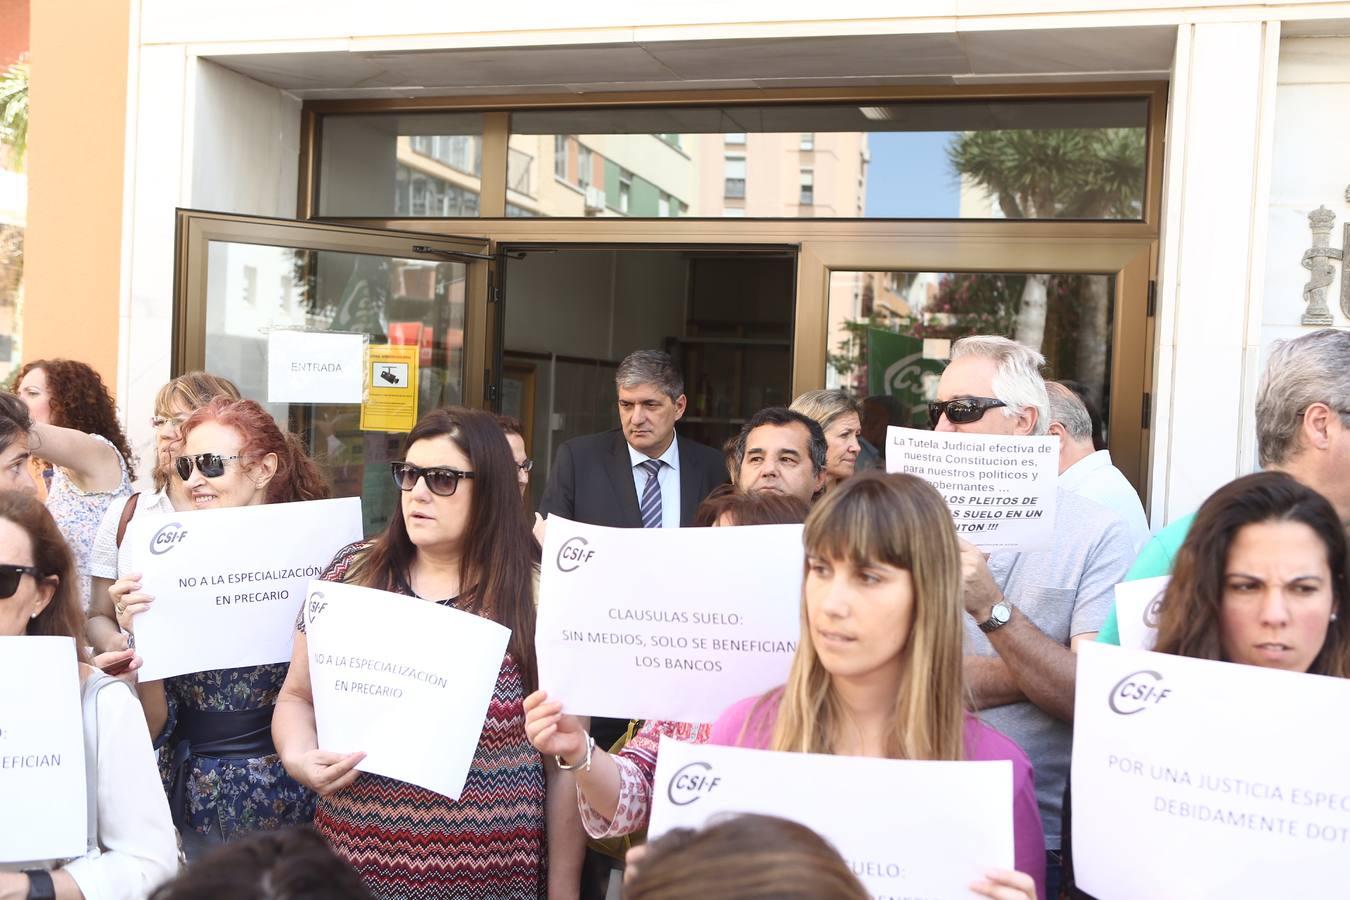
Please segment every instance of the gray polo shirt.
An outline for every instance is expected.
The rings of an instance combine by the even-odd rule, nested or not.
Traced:
[[[1098,631],[1112,605],[1115,585],[1123,580],[1134,558],[1132,539],[1124,522],[1111,509],[1061,489],[1057,489],[1054,549],[1040,552],[999,552],[991,554],[988,562],[992,577],[1007,599],[1051,639],[1068,647],[1073,636]],[[1028,701],[982,710],[979,717],[1018,743],[1032,762],[1048,850],[1060,848],[1062,798],[1071,754],[1072,726],[1049,715]],[[971,617],[966,615],[967,653],[995,657],[996,651]]]

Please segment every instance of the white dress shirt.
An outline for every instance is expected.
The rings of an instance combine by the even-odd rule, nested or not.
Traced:
[[[661,494],[662,520],[661,528],[679,528],[681,521],[678,439],[673,436],[669,447],[657,458],[663,462],[657,477]],[[635,487],[640,504],[649,477],[646,469],[640,465],[651,457],[628,445]]]
[[[1137,554],[1152,536],[1138,494],[1119,469],[1113,465],[1108,450],[1099,450],[1072,465],[1059,476],[1059,487],[1096,502],[1116,512],[1127,526]]]

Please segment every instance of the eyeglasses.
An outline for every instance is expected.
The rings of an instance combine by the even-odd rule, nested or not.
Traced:
[[[175,470],[181,480],[185,482],[190,479],[194,466],[207,478],[218,478],[224,474],[224,462],[245,458],[239,455],[225,456],[214,453],[203,453],[192,456],[180,456],[175,458],[174,463]]]
[[[1007,406],[1004,401],[991,398],[972,397],[970,398],[958,398],[928,404],[931,425],[935,428],[944,414],[952,424],[969,424],[980,420],[989,409]]]
[[[406,492],[413,490],[420,479],[425,478],[428,489],[437,496],[452,496],[456,491],[461,478],[472,479],[475,473],[447,467],[431,467],[425,468],[404,462],[392,462],[391,467],[392,476],[399,489]]]
[[[0,599],[7,599],[13,596],[17,590],[22,576],[26,574],[31,575],[36,580],[43,578],[43,573],[36,567],[6,564],[0,564]]]
[[[533,460],[528,458],[517,464],[518,469],[524,473],[530,473],[534,464]]]
[[[153,429],[157,430],[166,425],[173,425],[176,430],[181,428],[188,416],[178,416],[168,417],[157,415],[153,415],[150,419],[150,423]]]

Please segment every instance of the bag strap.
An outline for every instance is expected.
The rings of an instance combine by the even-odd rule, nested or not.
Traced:
[[[120,683],[130,688],[126,683],[96,669],[85,681],[82,693],[82,717],[85,753],[87,800],[87,852],[91,852],[98,848],[98,817],[97,813],[99,736],[97,701],[99,693],[110,685]]]
[[[120,518],[116,534],[116,545],[119,549],[123,542],[127,528],[136,511],[139,495],[139,491],[131,495],[126,502]]]

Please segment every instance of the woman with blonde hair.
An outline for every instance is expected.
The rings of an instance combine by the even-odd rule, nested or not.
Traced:
[[[854,475],[861,448],[859,441],[861,433],[861,406],[842,390],[812,390],[802,394],[795,399],[789,408],[816,421],[824,432],[827,444],[825,491]]]
[[[786,686],[733,705],[712,727],[711,743],[783,751],[916,760],[1008,760],[1012,761],[1016,872],[993,871],[972,889],[986,897],[1044,897],[1045,846],[1030,764],[1019,746],[967,713],[963,670],[962,573],[957,537],[945,502],[932,485],[911,476],[864,473],[824,496],[807,519],[804,534],[806,557],[802,604],[802,634]]]

